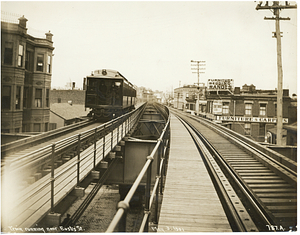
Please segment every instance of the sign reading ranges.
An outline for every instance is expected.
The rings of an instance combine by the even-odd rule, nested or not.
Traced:
[[[237,121],[248,122],[256,122],[271,123],[275,123],[277,122],[277,118],[271,118],[253,117],[247,117],[229,116],[217,116],[217,120],[224,121],[234,121],[239,122]],[[283,118],[283,123],[288,123],[288,118]]]
[[[233,79],[208,79],[208,83],[207,90],[211,91],[218,90],[232,90],[233,88]]]

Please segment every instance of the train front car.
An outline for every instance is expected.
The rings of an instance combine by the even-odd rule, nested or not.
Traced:
[[[86,91],[85,107],[92,109],[89,115],[98,120],[102,121],[106,121],[121,115],[124,113],[133,109],[135,104],[136,96],[136,91],[133,85],[123,76],[117,71],[113,70],[105,69],[94,71],[91,76],[87,76],[85,83]]]

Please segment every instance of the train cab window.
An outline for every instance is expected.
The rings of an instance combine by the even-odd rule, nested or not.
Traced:
[[[97,82],[96,80],[92,79],[88,79],[88,83],[87,90],[90,91],[95,91],[96,86]]]

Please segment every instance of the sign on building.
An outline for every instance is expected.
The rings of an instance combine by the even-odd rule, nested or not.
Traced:
[[[229,121],[240,122],[238,121],[245,122],[253,122],[270,123],[275,123],[277,122],[277,118],[272,118],[254,117],[250,117],[232,116],[217,116],[217,120],[224,121]],[[288,118],[283,118],[283,123],[288,123]]]
[[[233,83],[233,79],[208,79],[208,83],[207,90],[210,91],[216,91],[229,90],[233,90],[234,85]]]
[[[222,100],[214,100],[213,103],[213,114],[217,114],[222,115]]]

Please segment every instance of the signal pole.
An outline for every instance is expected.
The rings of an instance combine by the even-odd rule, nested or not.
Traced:
[[[200,91],[199,93],[200,86],[199,88],[200,82],[200,73],[204,73],[205,72],[200,72],[200,70],[205,70],[205,68],[200,68],[200,66],[205,66],[205,62],[207,61],[197,61],[191,60],[192,63],[196,63],[197,64],[192,64],[192,66],[197,66],[197,68],[192,68],[192,70],[197,70],[197,72],[191,72],[193,73],[197,73],[198,77],[197,87],[198,91],[196,105],[196,112],[198,116],[199,113],[199,107]]]
[[[282,130],[283,124],[283,107],[282,109],[283,103],[283,75],[282,68],[281,45],[281,40],[280,23],[279,25],[280,20],[290,20],[290,18],[289,17],[285,18],[281,18],[280,15],[280,10],[283,9],[294,9],[298,7],[295,5],[293,6],[288,3],[288,1],[285,1],[285,5],[281,5],[280,6],[279,1],[273,1],[273,5],[269,7],[269,3],[267,0],[265,5],[263,7],[262,5],[262,1],[256,6],[256,10],[273,10],[274,17],[269,18],[267,17],[263,18],[266,20],[275,20],[276,32],[273,32],[273,37],[277,39],[277,61],[278,77],[277,100],[277,145],[282,146],[283,144],[283,128]]]

